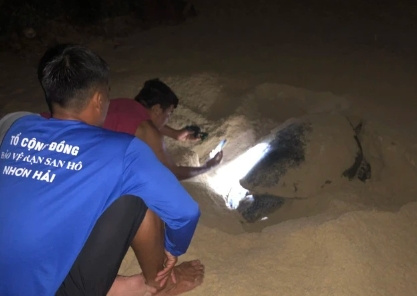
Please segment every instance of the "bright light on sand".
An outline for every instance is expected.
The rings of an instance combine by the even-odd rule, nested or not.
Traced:
[[[229,208],[234,209],[238,206],[240,201],[246,196],[247,190],[240,185],[239,180],[245,176],[267,152],[270,144],[264,143],[260,143],[248,150],[226,165],[218,169],[215,173],[216,174],[209,179],[209,184],[213,189],[216,192],[222,196],[225,200],[226,204]]]

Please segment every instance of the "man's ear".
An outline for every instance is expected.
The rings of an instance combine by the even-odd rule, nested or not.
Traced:
[[[104,101],[103,100],[104,98],[101,92],[97,90],[98,91],[95,91],[92,97],[91,103],[92,103],[94,107],[97,111],[101,111],[104,105]]]
[[[161,114],[162,113],[162,109],[160,105],[161,104],[156,104],[151,107],[151,112],[157,115]]]

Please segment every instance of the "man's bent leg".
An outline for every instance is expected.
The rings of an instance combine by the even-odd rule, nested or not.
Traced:
[[[116,200],[102,215],[98,220],[91,233],[87,241],[72,267],[68,275],[57,292],[56,296],[76,296],[80,295],[103,296],[107,294],[111,287],[116,277],[122,261],[138,230],[144,220],[148,208],[140,198],[133,196],[123,196]],[[154,241],[154,234],[151,233],[147,240]]]
[[[155,280],[157,273],[162,270],[165,258],[164,247],[164,224],[156,214],[148,210],[144,219],[131,245],[134,251],[147,283],[161,291],[156,295],[163,295],[170,296],[182,294],[193,289],[198,286],[203,282],[204,274],[204,266],[197,260],[182,263],[174,268],[173,271],[176,277],[176,283],[172,282],[170,276],[166,285],[162,287]],[[151,237],[155,239],[150,240]]]
[[[154,280],[158,272],[164,268],[165,253],[164,252],[164,224],[160,218],[156,214],[151,211],[146,212],[146,217],[132,242],[131,246],[137,258],[138,262],[142,269],[143,274],[148,284],[156,287],[158,285]],[[149,237],[156,238],[150,242]]]

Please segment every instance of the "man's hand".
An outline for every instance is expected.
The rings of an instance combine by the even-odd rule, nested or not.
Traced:
[[[217,153],[212,159],[208,160],[205,164],[206,167],[210,169],[220,164],[221,161],[223,157],[223,151],[221,151]]]
[[[201,139],[199,137],[194,137],[194,131],[191,131],[184,128],[185,129],[178,130],[177,133],[177,137],[176,137],[178,141],[191,141],[195,142]]]
[[[173,268],[174,268],[178,260],[178,258],[169,253],[166,249],[165,251],[165,255],[166,257],[164,265],[164,269],[159,272],[158,273],[155,279],[156,283],[160,281],[160,287],[164,286],[170,275],[173,282],[174,283],[176,283],[175,273],[173,272]]]

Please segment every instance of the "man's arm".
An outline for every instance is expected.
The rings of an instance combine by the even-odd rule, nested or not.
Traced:
[[[160,133],[165,136],[169,137],[175,140],[182,141],[191,141],[195,142],[201,140],[201,138],[197,137],[194,136],[194,131],[192,131],[185,129],[177,130],[167,125],[165,125],[160,129]]]
[[[171,138],[175,140],[178,140],[179,135],[179,131],[170,127],[171,126],[165,125],[161,128],[160,132],[163,134],[161,135],[163,135]]]
[[[163,139],[162,135],[156,127],[149,121],[144,121],[138,128],[136,132],[135,136],[144,141],[153,151],[157,157],[164,165],[170,169],[179,180],[183,180],[191,178],[207,172],[220,163],[222,155],[221,154],[205,163],[203,166],[197,167],[193,167],[177,166],[170,156],[166,149]]]
[[[165,249],[171,254],[175,256],[179,256],[185,253],[189,246],[198,222],[200,214],[198,205],[181,185],[175,177],[156,157],[150,148],[144,143],[137,139],[133,139],[126,152],[124,160],[124,165],[122,191],[122,195],[134,195],[143,199],[147,206],[159,216],[166,223],[165,234]]]

